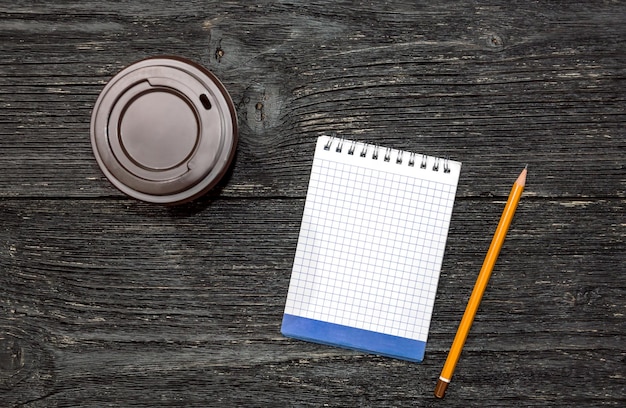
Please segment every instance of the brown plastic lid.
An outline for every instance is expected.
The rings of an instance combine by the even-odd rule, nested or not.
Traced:
[[[91,119],[91,142],[97,162],[105,175],[118,189],[132,197],[148,202],[164,204],[178,204],[197,198],[216,185],[227,171],[236,151],[237,137],[237,125],[235,107],[225,88],[214,75],[200,65],[179,57],[156,57],[140,61],[122,70],[107,83],[96,102]]]

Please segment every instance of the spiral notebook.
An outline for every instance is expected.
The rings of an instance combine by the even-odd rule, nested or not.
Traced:
[[[324,136],[320,136],[317,142],[281,329],[284,336],[418,362],[423,360],[430,323],[461,166],[460,162]]]

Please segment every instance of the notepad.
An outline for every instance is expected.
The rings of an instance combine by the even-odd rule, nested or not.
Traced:
[[[419,362],[423,359],[461,166],[460,162],[321,135],[317,141],[281,330],[285,336],[320,343],[350,348],[381,355]]]

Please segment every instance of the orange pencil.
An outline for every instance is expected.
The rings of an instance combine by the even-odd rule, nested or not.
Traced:
[[[450,350],[435,388],[434,393],[437,398],[443,398],[450,382],[462,350],[489,279],[505,238],[524,188],[526,179],[527,168],[523,169],[513,186],[505,206],[500,220],[472,292]]]

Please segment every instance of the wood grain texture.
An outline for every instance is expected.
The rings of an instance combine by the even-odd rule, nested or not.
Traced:
[[[140,391],[145,404],[173,403],[180,394],[186,402],[219,401],[247,405],[279,403],[344,404],[400,404],[430,400],[430,391],[448,347],[489,240],[483,234],[498,218],[479,214],[496,214],[502,202],[466,200],[457,202],[424,365],[418,365],[285,339],[279,331],[303,201],[273,200],[216,200],[199,212],[162,209],[131,202],[126,210],[112,208],[110,201],[12,200],[1,204],[6,228],[20,235],[1,238],[10,253],[2,253],[5,343],[20,351],[24,361],[5,369],[23,380],[12,386],[15,397],[39,390],[46,402],[101,405],[131,393],[133,389],[163,391],[158,396]],[[617,272],[610,263],[624,238],[617,223],[626,203],[622,200],[613,209],[603,203],[576,205],[529,199],[522,203],[460,363],[450,400],[485,402],[480,395],[490,395],[490,406],[506,404],[508,398],[527,397],[530,404],[585,402],[601,403],[608,392],[619,400],[624,362],[624,283],[610,279]],[[558,228],[531,219],[540,210],[547,220],[564,217],[577,220]],[[591,229],[594,224],[605,233],[588,239],[584,247],[576,245],[577,232]],[[103,385],[113,381],[110,397],[101,394]],[[393,381],[380,387],[381,377]],[[549,251],[545,240],[556,243]]]
[[[164,2],[152,2],[148,5],[119,7],[106,3],[81,2],[71,6],[37,6],[26,4],[3,9],[1,101],[3,107],[1,120],[5,160],[0,165],[0,195],[5,196],[36,197],[81,197],[120,196],[102,178],[92,158],[88,135],[89,114],[102,85],[121,68],[137,59],[160,54],[181,54],[204,64],[224,81],[237,105],[243,136],[237,157],[247,165],[237,165],[224,193],[233,196],[304,196],[314,137],[329,132],[366,141],[385,141],[394,147],[449,156],[465,163],[460,193],[463,197],[487,194],[507,187],[508,178],[494,179],[504,169],[512,173],[526,163],[536,172],[527,193],[543,196],[625,196],[623,150],[626,146],[622,133],[626,62],[621,4],[574,6],[560,3],[558,7],[521,6],[477,7],[468,2],[431,8],[398,1],[388,7],[340,3],[331,8],[325,3],[292,6],[285,4],[244,5],[186,4],[175,9]],[[591,174],[602,182],[584,181]],[[22,174],[17,185],[14,174]],[[563,172],[564,161],[571,171]]]
[[[624,282],[626,181],[626,6],[621,2],[504,2],[481,5],[466,0],[445,3],[324,1],[230,2],[163,2],[63,1],[56,4],[20,0],[0,7],[0,387],[1,406],[438,406],[623,406],[626,402],[626,286]],[[279,330],[299,228],[316,136],[328,134],[461,160],[463,165],[426,354],[421,365],[283,338]],[[89,144],[89,121],[93,105],[106,80],[137,59],[162,54],[181,55],[200,62],[222,79],[236,104],[241,132],[236,161],[219,187],[194,203],[174,208],[146,205],[124,197],[99,172]],[[524,164],[529,164],[528,184],[444,403],[434,399],[432,391],[512,183]]]

